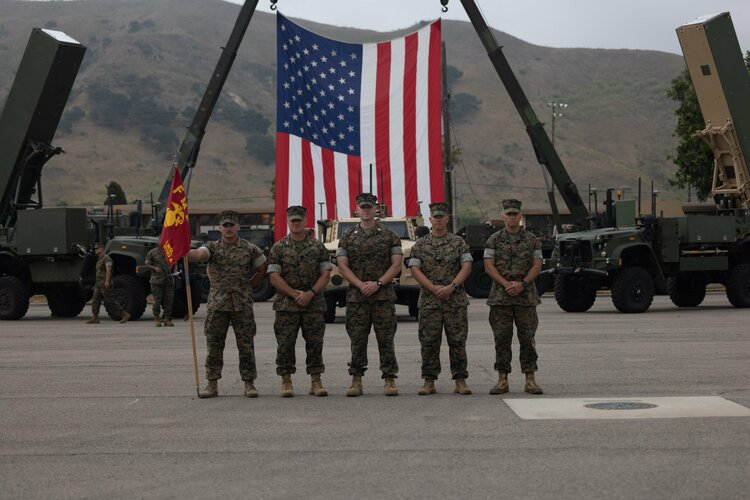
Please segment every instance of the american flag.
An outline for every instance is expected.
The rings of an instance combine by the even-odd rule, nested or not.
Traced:
[[[393,216],[414,216],[421,212],[427,221],[430,202],[444,201],[441,123],[441,24],[438,20],[405,37],[379,43],[357,44],[333,40],[310,32],[278,13],[277,18],[277,60],[278,70],[275,207],[277,240],[287,234],[285,209],[291,205],[304,205],[308,211],[308,226],[313,228],[323,206],[323,218],[351,217],[356,208],[355,197],[358,192],[373,192]]]

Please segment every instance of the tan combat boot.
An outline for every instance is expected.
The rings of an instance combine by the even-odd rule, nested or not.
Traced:
[[[290,374],[283,374],[282,377],[282,383],[281,394],[280,392],[281,397],[292,397],[294,396],[292,383]]]
[[[387,396],[398,396],[398,390],[395,384],[395,379],[391,377],[385,379],[384,390],[384,394]]]
[[[506,393],[509,391],[508,379],[507,378],[507,373],[499,372],[498,380],[497,384],[490,389],[490,394],[496,395]]]
[[[436,394],[436,388],[435,390],[434,380],[430,379],[424,379],[423,385],[418,391],[418,395],[427,395]]]
[[[129,320],[131,316],[127,311],[123,310],[122,316],[120,321],[118,322],[121,323],[125,323]]]
[[[536,384],[534,371],[525,373],[526,379],[524,391],[530,394],[543,394],[543,391],[541,387]]]
[[[218,384],[217,380],[213,380],[209,379],[207,384],[204,390],[199,391],[199,398],[212,398],[218,396]]]
[[[158,316],[154,318],[154,323],[155,327],[162,327],[162,323],[160,317],[159,318]]]
[[[258,396],[258,392],[254,385],[254,383],[251,379],[250,381],[244,381],[245,385],[244,396],[250,398],[257,398]]]
[[[471,389],[466,385],[465,379],[455,379],[455,386],[454,393],[465,395],[471,395],[472,393]]]
[[[166,318],[164,321],[164,326],[167,327],[174,327],[174,325],[171,318]]]
[[[311,374],[311,388],[309,394],[316,396],[327,396],[328,392],[323,388],[321,378],[321,374],[317,373],[318,374]]]
[[[100,322],[98,314],[94,314],[93,317],[85,322],[87,324],[100,324]]]
[[[347,397],[355,397],[359,396],[363,394],[362,383],[362,377],[358,375],[353,375],[351,386],[347,389],[346,394]]]

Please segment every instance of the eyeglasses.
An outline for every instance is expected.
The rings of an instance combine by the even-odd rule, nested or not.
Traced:
[[[225,228],[230,228],[236,226],[236,224],[231,222],[226,222],[221,224],[221,226]]]

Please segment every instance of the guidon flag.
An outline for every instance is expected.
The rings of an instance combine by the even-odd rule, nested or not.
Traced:
[[[172,266],[190,250],[191,242],[191,232],[188,215],[188,205],[184,187],[177,167],[175,164],[172,183],[165,211],[163,226],[160,239],[160,245],[168,262]]]

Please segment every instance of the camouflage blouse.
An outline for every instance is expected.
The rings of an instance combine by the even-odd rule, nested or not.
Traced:
[[[385,226],[377,223],[375,227],[365,229],[357,225],[346,231],[340,240],[336,255],[347,257],[350,268],[361,281],[376,281],[391,267],[391,256],[396,255],[403,255],[400,238],[397,234]],[[391,284],[387,284],[370,297],[366,297],[355,287],[350,285],[347,294],[347,302],[396,301],[396,294]]]
[[[252,307],[252,288],[250,281],[257,268],[266,262],[266,257],[258,247],[244,239],[239,239],[235,244],[228,244],[221,240],[208,242],[204,246],[209,252],[208,262],[210,267],[211,283],[208,301],[208,310],[235,311],[241,311]]]
[[[436,237],[430,234],[418,239],[412,248],[409,267],[418,267],[433,284],[446,285],[451,284],[461,268],[461,263],[473,261],[468,245],[461,237],[449,233],[442,237]],[[469,303],[463,285],[461,285],[451,294],[447,300],[440,300],[422,287],[418,304],[419,309],[426,309],[448,307],[466,307]]]
[[[106,271],[107,267],[112,267],[113,262],[110,256],[104,253],[102,253],[97,259],[95,267],[96,274],[95,275],[95,283],[97,287],[102,288],[104,285],[106,278]]]
[[[311,290],[313,286],[320,276],[321,271],[330,270],[332,266],[328,252],[322,242],[308,236],[303,241],[294,241],[289,235],[274,244],[270,251],[268,273],[279,273],[286,283],[294,289],[304,291]],[[325,311],[326,305],[322,293],[316,294],[305,309],[297,305],[293,298],[278,292],[274,301],[273,309],[283,311]]]
[[[484,259],[494,259],[495,267],[503,278],[509,281],[522,281],[536,259],[542,259],[541,244],[533,234],[521,228],[518,234],[510,234],[505,229],[501,229],[490,237],[485,244]],[[520,294],[514,297],[507,295],[503,287],[493,282],[487,303],[489,305],[509,305],[534,306],[540,303],[536,289],[533,282]]]
[[[145,260],[145,264],[160,267],[163,272],[157,272],[151,269],[150,283],[153,284],[162,285],[170,281],[174,281],[174,278],[171,273],[171,267],[168,263],[160,247],[158,246],[150,250],[147,254]]]

